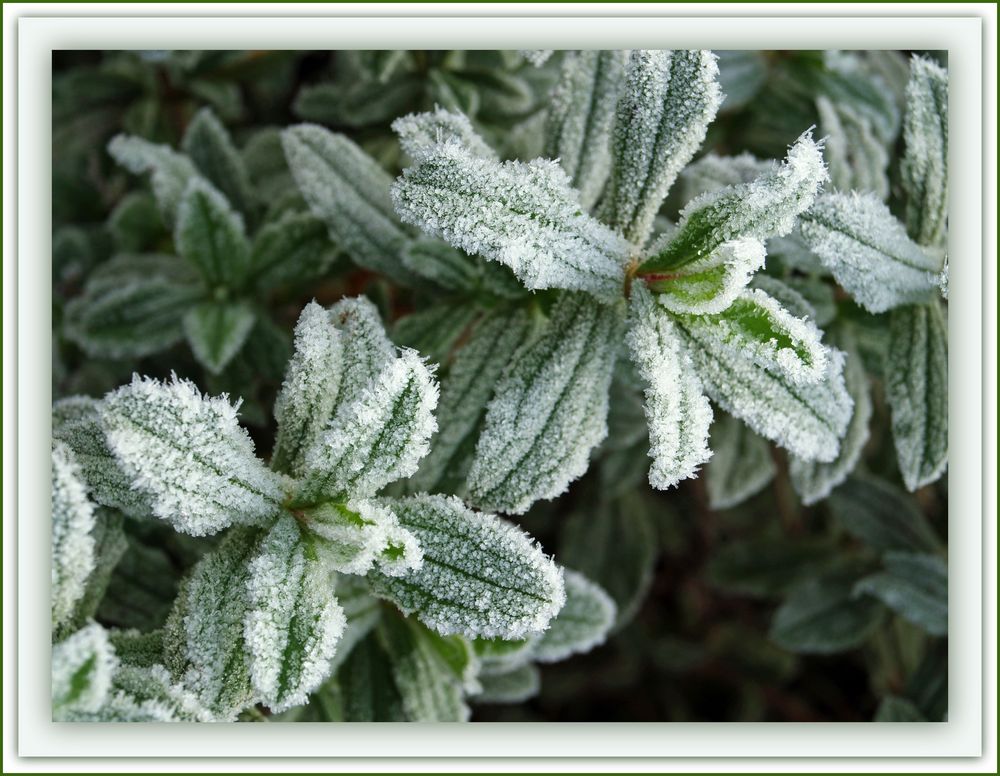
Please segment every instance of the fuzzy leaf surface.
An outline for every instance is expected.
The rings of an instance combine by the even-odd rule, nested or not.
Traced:
[[[187,127],[182,142],[182,149],[202,173],[226,198],[236,209],[247,216],[251,216],[254,209],[254,197],[248,172],[243,158],[234,146],[229,133],[211,108],[207,107],[198,111]]]
[[[165,221],[172,225],[175,221],[181,200],[189,181],[198,175],[196,168],[188,157],[175,151],[164,145],[158,145],[137,136],[118,135],[109,142],[108,152],[117,163],[135,175],[150,173],[153,192]]]
[[[613,600],[605,590],[578,572],[566,568],[564,575],[566,602],[549,626],[533,644],[532,655],[536,661],[544,663],[558,662],[574,654],[587,652],[603,643],[616,618],[617,608]]]
[[[243,220],[221,193],[203,179],[195,178],[187,185],[179,205],[174,238],[179,254],[196,267],[209,284],[236,287],[247,277],[250,266],[251,254]]]
[[[911,60],[910,79],[906,89],[906,107],[903,129],[905,152],[901,166],[902,183],[907,196],[906,218],[909,234],[921,245],[940,245],[945,241],[947,233],[948,191],[948,73],[930,60],[916,56]]]
[[[203,302],[189,310],[184,316],[183,323],[186,337],[197,360],[212,374],[219,374],[244,345],[256,321],[256,314],[247,304],[238,302]]]
[[[57,441],[52,448],[52,531],[51,603],[52,627],[55,631],[72,616],[78,603],[85,593],[87,581],[95,567],[95,543],[91,533],[95,525],[94,507],[88,498],[86,484],[71,449],[63,443]]]

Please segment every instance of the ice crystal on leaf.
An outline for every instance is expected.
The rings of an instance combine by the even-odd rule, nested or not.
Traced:
[[[52,448],[52,628],[56,629],[71,617],[78,601],[84,596],[87,580],[95,566],[95,547],[91,532],[95,525],[94,506],[89,500],[79,467],[72,452],[64,443],[56,442]]]
[[[453,140],[468,149],[473,155],[486,159],[496,160],[497,156],[495,151],[477,134],[470,121],[464,114],[439,108],[432,112],[411,114],[395,120],[391,126],[399,137],[401,147],[413,160],[417,160],[426,152],[431,151],[440,143]]]
[[[160,209],[168,223],[173,223],[189,180],[198,176],[197,170],[187,157],[174,151],[165,145],[158,145],[141,138],[133,136],[118,135],[108,144],[108,151],[115,161],[134,174],[151,173],[152,188]]]
[[[103,704],[109,691],[112,678],[118,666],[118,660],[103,628],[95,623],[91,623],[52,648],[52,694],[53,714],[54,718],[64,718],[76,712],[96,712]]]
[[[615,619],[617,608],[610,596],[601,588],[579,573],[566,569],[564,575],[566,594],[566,603],[551,623],[550,627],[532,644],[532,657],[539,662],[548,663],[560,661],[575,653],[588,651],[603,642]]]

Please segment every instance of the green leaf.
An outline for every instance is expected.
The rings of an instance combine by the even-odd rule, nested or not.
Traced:
[[[886,377],[886,395],[892,411],[892,428],[901,474],[908,489],[913,491],[940,478],[948,465],[948,339],[947,326],[939,303],[934,302],[928,305],[899,308],[893,312],[890,322],[890,338]]]
[[[721,109],[723,113],[733,112],[743,107],[754,98],[768,78],[768,60],[765,52],[750,50],[718,50],[713,52],[718,57],[719,79],[725,98]]]
[[[680,480],[696,476],[698,469],[711,455],[707,442],[712,410],[683,348],[683,344],[671,317],[658,303],[655,297],[640,285],[633,288],[630,302],[627,341],[633,362],[640,377],[646,384],[644,409],[649,429],[649,455],[654,460],[649,470],[649,482],[654,488],[662,490],[675,486]]]
[[[928,721],[914,704],[906,698],[887,694],[880,702],[873,721],[878,722],[924,722]]]
[[[632,619],[642,605],[652,582],[657,556],[657,541],[650,501],[640,492],[627,492],[612,500],[602,500],[588,510],[573,512],[563,524],[558,545],[560,562],[582,573],[602,587],[615,601],[617,612],[614,628],[619,629]]]
[[[707,578],[712,586],[727,592],[762,598],[780,597],[800,582],[807,580],[832,561],[834,557],[829,542],[815,539],[795,540],[770,537],[761,537],[727,544],[716,551],[707,566]]]
[[[473,290],[479,281],[483,263],[441,241],[423,238],[410,241],[403,250],[402,261],[411,271],[434,282],[445,290],[459,292],[468,292]]]
[[[406,720],[402,698],[393,677],[393,664],[382,645],[378,634],[373,632],[358,644],[338,670],[337,679],[344,698],[344,722],[389,722]]]
[[[255,209],[254,197],[248,172],[242,157],[235,147],[228,132],[211,108],[206,107],[198,111],[187,127],[182,142],[182,149],[211,183],[219,190],[236,209],[248,217],[252,217]]]
[[[578,190],[582,206],[588,210],[597,202],[611,169],[611,132],[628,53],[620,50],[566,52],[563,59],[559,81],[552,91],[546,116],[544,157],[557,159],[569,178],[572,186]]]
[[[86,590],[87,581],[96,566],[94,539],[91,534],[95,526],[94,506],[87,497],[87,488],[72,450],[62,442],[55,442],[52,449],[52,529],[51,604],[52,628],[55,632],[70,619]]]
[[[346,625],[331,663],[334,671],[338,670],[379,621],[382,613],[382,604],[370,594],[367,582],[363,577],[347,574],[337,575],[335,593],[346,618]]]
[[[906,220],[909,233],[921,245],[935,246],[945,243],[947,232],[948,192],[948,73],[929,59],[914,56],[911,61],[909,82],[906,89],[906,109],[903,128],[905,151],[901,165],[901,177],[906,196]]]
[[[375,570],[369,574],[373,594],[393,601],[405,614],[414,613],[423,623],[445,635],[456,633],[471,637],[515,639],[543,630],[566,601],[561,572],[519,528],[494,516],[470,511],[458,499],[439,496],[415,496],[390,502],[402,526],[415,535],[424,553],[422,569],[391,578]]]
[[[739,238],[752,238],[763,241],[770,237],[786,235],[792,230],[797,216],[811,206],[820,186],[827,178],[820,145],[813,141],[810,133],[806,132],[792,146],[784,163],[777,170],[762,175],[751,182],[739,184],[702,195],[688,203],[682,212],[678,228],[671,240],[646,259],[638,270],[640,274],[671,271],[711,254],[727,241]]]
[[[869,425],[872,414],[872,404],[868,379],[861,356],[851,335],[843,329],[839,329],[835,344],[843,348],[846,355],[844,373],[845,388],[853,401],[852,415],[836,459],[828,463],[802,460],[792,455],[789,465],[789,472],[792,484],[806,506],[811,505],[829,496],[834,489],[843,482],[854,469],[869,438]]]
[[[801,231],[813,251],[833,274],[838,283],[851,293],[858,303],[873,313],[879,313],[901,305],[927,300],[937,287],[942,266],[941,258],[930,255],[908,238],[903,227],[884,204],[872,194],[824,194],[801,218]]]
[[[105,599],[113,573],[128,548],[128,544],[123,529],[124,516],[119,512],[99,507],[95,512],[95,524],[90,534],[94,544],[95,567],[88,578],[82,595],[77,602],[72,616],[60,633],[72,628],[80,627],[89,619],[94,618]]]
[[[155,199],[145,191],[134,191],[125,195],[118,203],[108,218],[107,225],[118,251],[126,253],[153,249],[158,241],[166,235],[165,226],[156,205]]]
[[[105,702],[110,691],[111,681],[118,665],[118,660],[103,628],[94,622],[52,647],[52,715],[54,720],[65,719],[74,713],[98,711]]]
[[[825,155],[828,163],[832,188],[845,192],[853,191],[870,192],[876,199],[884,201],[889,195],[889,183],[887,173],[889,155],[885,144],[878,136],[870,118],[860,113],[848,103],[833,102],[823,94],[815,99],[822,131],[826,138]]]
[[[131,383],[107,395],[100,409],[100,419],[110,448],[135,489],[149,498],[153,514],[181,531],[196,536],[217,532],[233,523],[258,523],[275,515],[284,497],[281,480],[255,457],[250,436],[237,424],[236,409],[226,398],[205,398],[192,383],[175,378],[168,384],[135,375]]]
[[[118,358],[142,357],[164,350],[183,338],[182,317],[204,294],[195,277],[176,257],[149,255],[123,255],[110,260],[92,273],[81,295],[66,304],[63,331],[66,337],[81,347],[87,354],[95,357]]]
[[[497,162],[477,156],[453,139],[423,150],[418,160],[392,186],[392,199],[400,218],[470,254],[477,254],[510,267],[528,289],[560,288],[584,290],[608,300],[620,296],[629,247],[623,239],[607,227],[584,213],[567,177],[557,163],[547,160]]]
[[[612,146],[614,163],[604,207],[604,220],[620,230],[630,242],[638,246],[644,244],[649,235],[653,220],[673,182],[698,150],[722,100],[715,55],[708,51],[637,51],[630,52],[625,71],[625,81],[617,107]]]
[[[536,500],[557,497],[586,470],[591,450],[605,437],[609,387],[621,330],[622,308],[598,305],[586,294],[563,294],[558,298],[541,333],[517,352],[496,384],[467,480],[472,500],[481,507],[519,514],[527,510]]]
[[[835,490],[830,497],[830,508],[837,521],[850,533],[877,551],[903,550],[908,551],[934,551],[940,549],[940,542],[916,503],[905,492],[888,482],[874,477],[854,475],[848,481],[846,485]]]
[[[923,659],[906,683],[906,696],[912,698],[925,717],[930,720],[941,721],[946,717],[948,709],[948,646],[946,640],[938,640],[929,644]]]
[[[213,302],[209,301],[195,306],[184,315],[183,323],[186,337],[197,360],[212,374],[219,374],[242,347],[255,323],[256,313],[244,302]]]
[[[331,572],[317,560],[310,541],[303,536],[295,519],[287,514],[278,519],[263,538],[248,568],[248,609],[245,621],[245,638],[249,653],[249,667],[252,684],[262,703],[275,712],[306,703],[309,695],[328,677],[331,660],[346,623],[345,615],[332,592]]]
[[[885,570],[862,579],[854,587],[854,596],[871,596],[877,599],[909,621],[936,636],[945,636],[948,631],[948,576],[946,563],[940,556],[906,552],[890,551],[883,558]]]
[[[180,255],[198,269],[208,283],[233,288],[238,287],[245,279],[250,268],[250,245],[246,236],[243,218],[231,206],[224,196],[204,180],[195,178],[188,185],[179,204],[174,239]]]
[[[779,163],[771,159],[762,160],[748,153],[731,156],[721,156],[710,152],[684,168],[680,175],[681,201],[689,202],[702,195],[722,190],[735,185],[749,183],[762,176],[776,172]],[[730,97],[727,92],[726,102]]]
[[[512,704],[521,703],[537,695],[540,689],[541,677],[539,669],[531,664],[525,664],[504,672],[498,673],[485,673],[480,675],[481,690],[473,696],[473,701],[477,704]]]
[[[574,654],[588,652],[603,643],[616,618],[617,608],[613,600],[604,589],[577,572],[565,568],[564,575],[566,602],[549,626],[533,643],[532,656],[534,660],[545,663],[558,662]]]
[[[807,580],[794,589],[774,615],[769,636],[780,646],[791,651],[806,654],[832,654],[859,647],[872,634],[882,621],[883,609],[877,602],[869,598],[852,597],[853,578],[845,574],[836,574]]]
[[[161,664],[143,667],[122,664],[114,675],[111,688],[112,693],[105,704],[94,713],[74,713],[68,718],[72,721],[106,722],[215,722],[214,716],[200,704],[196,696],[183,686],[173,682],[169,674]]]
[[[444,301],[409,314],[397,321],[393,329],[393,340],[401,346],[411,348],[426,356],[432,363],[446,364],[457,343],[468,333],[474,322],[482,314],[479,306],[473,303],[460,304],[454,301]]]
[[[283,131],[282,140],[289,167],[302,194],[314,215],[326,224],[333,239],[362,267],[385,274],[398,282],[408,282],[413,276],[403,265],[399,255],[408,240],[394,212],[389,194],[391,178],[378,164],[348,138],[314,125],[298,125]]]
[[[307,213],[287,212],[277,220],[265,224],[257,233],[253,242],[250,264],[255,286],[261,291],[266,293],[277,287],[290,284],[300,284],[321,277],[331,268],[338,254],[338,250],[329,237],[327,228],[322,221]]]
[[[710,437],[713,450],[713,455],[706,468],[706,482],[710,507],[715,510],[732,508],[759,492],[771,482],[777,471],[769,444],[740,421],[728,415],[721,415],[712,427]]]
[[[175,222],[182,197],[191,179],[198,177],[196,168],[188,157],[174,151],[165,145],[158,145],[136,136],[118,135],[109,142],[108,152],[117,163],[136,175],[150,173],[153,192],[165,221],[169,226]]]

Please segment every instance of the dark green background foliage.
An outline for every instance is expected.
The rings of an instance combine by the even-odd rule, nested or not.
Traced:
[[[303,120],[321,124],[353,139],[395,178],[406,163],[389,123],[407,113],[440,106],[467,113],[482,136],[505,157],[531,158],[541,152],[538,129],[561,55],[536,68],[515,52],[59,52],[53,61],[53,400],[78,393],[99,397],[137,373],[164,378],[175,372],[210,393],[242,397],[241,418],[265,458],[275,442],[271,408],[290,353],[292,327],[308,300],[329,304],[346,295],[364,293],[378,305],[388,326],[426,304],[421,288],[358,267],[312,222],[287,169],[276,130]],[[890,316],[867,313],[826,275],[808,272],[770,249],[765,274],[785,279],[813,303],[825,331],[837,342],[852,341],[861,355],[872,404],[869,439],[853,474],[826,499],[805,507],[791,484],[787,455],[718,411],[710,445],[717,454],[698,478],[664,493],[648,488],[648,441],[639,392],[623,358],[613,385],[609,435],[585,476],[557,500],[539,503],[518,521],[561,563],[601,584],[618,603],[619,621],[609,641],[590,653],[542,668],[541,694],[519,705],[475,705],[474,721],[837,721],[943,719],[947,706],[947,475],[909,494],[899,472],[883,375]],[[249,177],[235,181],[217,159],[193,160],[243,214],[248,236],[261,253],[260,231],[285,216],[302,218],[301,260],[288,260],[281,271],[201,289],[205,303],[237,303],[252,312],[253,327],[234,357],[213,373],[194,357],[170,301],[159,295],[132,318],[112,324],[166,335],[164,347],[113,359],[79,345],[80,298],[120,254],[177,254],[179,250],[152,199],[147,178],[130,175],[108,156],[107,142],[122,131],[182,150],[194,116],[207,106],[229,134]],[[897,51],[856,56],[856,67],[833,67],[824,52],[720,52],[721,84],[727,97],[700,153],[780,158],[807,126],[821,125],[817,97],[849,105],[887,139],[890,211],[901,217],[905,209],[899,184],[907,58]],[[190,538],[159,524],[125,521],[128,542],[96,614],[101,624],[150,630],[163,624],[183,575],[217,540]],[[336,693],[331,690],[304,709],[303,719],[339,718]],[[442,360],[433,340],[415,341],[404,323],[396,338]],[[685,195],[679,183],[660,213],[675,221]]]

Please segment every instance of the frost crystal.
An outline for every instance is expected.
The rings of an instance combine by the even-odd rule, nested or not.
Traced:
[[[449,111],[439,107],[434,112],[415,113],[396,119],[390,126],[399,137],[402,150],[414,160],[418,160],[426,151],[432,151],[439,142],[453,141],[463,146],[474,156],[492,160],[497,158],[496,152],[478,135],[467,117],[463,113]]]
[[[344,613],[334,596],[331,574],[321,565],[309,560],[310,552],[293,517],[285,514],[271,527],[249,565],[247,583],[249,608],[246,616],[244,635],[249,652],[251,681],[262,702],[275,712],[303,704],[328,675],[331,660],[346,622]]]
[[[785,161],[775,172],[763,175],[749,183],[740,184],[705,194],[688,203],[682,212],[682,218],[675,236],[664,248],[646,260],[640,268],[640,273],[663,271],[675,269],[709,254],[727,241],[738,238],[753,238],[763,241],[770,237],[788,234],[796,223],[796,217],[811,205],[821,185],[828,178],[820,146],[812,140],[810,132],[805,132],[792,147]]]
[[[561,571],[519,528],[492,515],[473,512],[454,497],[420,495],[391,502],[401,524],[415,535],[424,553],[423,568],[391,578],[376,571],[369,573],[373,593],[392,601],[406,614],[414,613],[421,621],[442,634],[463,634],[469,637],[516,639],[544,630],[566,601]]]
[[[517,352],[498,382],[489,405],[468,478],[470,497],[480,507],[512,513],[524,513],[536,499],[556,497],[586,470],[591,449],[603,440],[607,432],[608,389],[617,352],[622,316],[620,307],[597,305],[586,294],[563,294],[552,309],[547,325],[536,339]]]
[[[536,67],[541,67],[548,61],[553,54],[553,50],[520,50],[519,53],[530,63]]]
[[[510,267],[526,287],[531,289],[560,288],[584,290],[606,299],[619,296],[629,245],[604,225],[584,214],[567,177],[556,162],[540,159],[527,163],[512,161],[502,163],[477,157],[453,139],[424,150],[416,165],[407,169],[392,187],[393,200],[401,219],[469,253],[476,253]]]
[[[173,223],[183,194],[189,180],[199,175],[189,158],[172,150],[169,146],[155,144],[136,136],[117,135],[109,142],[108,151],[115,161],[133,174],[151,173],[151,180],[153,191],[160,209],[168,223]]]
[[[611,168],[610,136],[627,55],[625,51],[590,51],[567,52],[563,60],[560,80],[552,92],[546,119],[544,156],[558,160],[574,188],[578,190],[581,204],[587,209],[592,208],[601,194]]]
[[[397,350],[385,333],[378,310],[371,301],[363,297],[342,299],[330,308],[331,320],[340,333],[343,344],[343,375],[331,417],[338,417],[340,413],[347,411],[360,396],[384,371],[396,357]]]
[[[532,657],[539,662],[548,663],[560,661],[573,654],[587,652],[604,642],[615,620],[617,608],[613,600],[602,588],[579,573],[566,569],[564,575],[566,594],[566,603],[551,623],[549,628],[533,643]]]
[[[698,150],[722,100],[715,55],[707,51],[639,51],[631,52],[626,68],[624,88],[617,107],[612,146],[615,161],[604,208],[605,220],[618,228],[633,244],[641,246],[648,238],[654,217],[677,176]]]
[[[863,306],[873,313],[880,313],[900,305],[926,300],[938,284],[941,261],[931,256],[909,238],[904,229],[885,205],[872,194],[825,194],[801,218],[801,231],[811,248],[843,287]]]
[[[94,507],[87,497],[86,486],[81,477],[80,469],[70,448],[63,443],[57,441],[52,448],[52,556],[51,579],[52,603],[52,628],[56,629],[71,617],[78,601],[84,596],[87,580],[95,566],[95,543],[91,533],[95,525]]]
[[[713,414],[707,398],[702,393],[700,384],[669,315],[658,307],[651,293],[640,285],[633,288],[627,342],[638,373],[646,384],[644,408],[649,429],[651,466],[649,472],[649,482],[655,488],[663,490],[676,485],[680,480],[696,476],[699,466],[713,455],[707,445],[708,433]]]
[[[135,376],[131,383],[106,396],[99,414],[110,447],[135,489],[150,497],[153,514],[171,523],[176,529],[197,536],[215,532],[234,523],[258,522],[275,514],[283,497],[280,478],[265,468],[254,455],[252,440],[237,422],[237,409],[224,398],[204,398],[192,383],[175,378],[167,383]]]
[[[920,245],[940,245],[946,240],[948,201],[948,73],[930,60],[914,56],[911,62],[910,80],[906,89],[907,100],[903,134],[906,148],[901,166],[902,182],[907,195],[906,220],[910,234]]]

